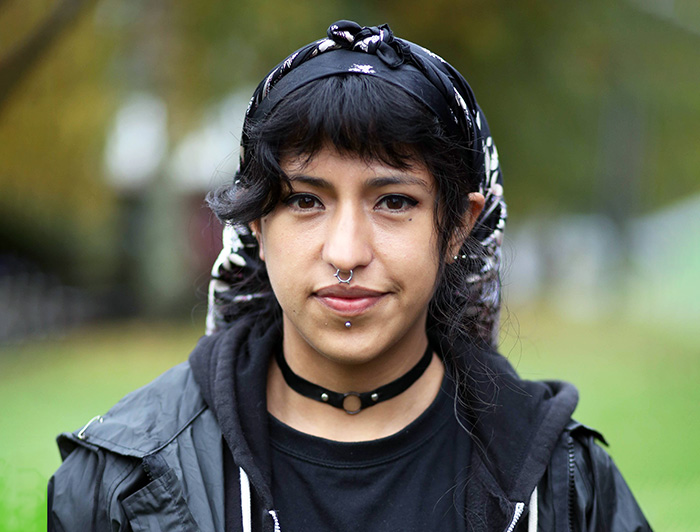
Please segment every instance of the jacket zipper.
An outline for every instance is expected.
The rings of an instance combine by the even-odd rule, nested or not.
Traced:
[[[518,522],[524,511],[525,503],[521,502],[517,502],[515,506],[514,514],[510,524],[509,525],[506,530],[506,532],[513,532]]]
[[[574,511],[575,493],[575,484],[574,473],[575,469],[574,444],[573,438],[570,434],[568,437],[568,478],[569,484],[568,489],[568,510],[569,532],[573,532]]]
[[[274,532],[281,532],[281,528],[280,527],[278,518],[275,510],[269,510],[268,512],[271,516],[273,518],[274,524]]]

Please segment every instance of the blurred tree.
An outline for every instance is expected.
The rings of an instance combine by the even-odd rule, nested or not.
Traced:
[[[697,172],[700,162],[697,125],[700,121],[700,54],[696,53],[700,40],[700,9],[695,9],[695,18],[681,27],[673,16],[658,17],[639,4],[655,5],[661,2],[591,0],[560,3],[531,0],[520,2],[470,0],[457,3],[447,0],[436,0],[428,6],[415,0],[383,1],[380,12],[403,34],[447,56],[471,81],[490,122],[504,162],[509,202],[514,212],[553,211],[564,209],[589,211],[601,204],[601,193],[615,193],[616,206],[632,216],[700,190]],[[614,183],[609,190],[605,184],[611,153],[623,156],[633,149],[639,159],[625,167],[627,185],[640,187],[628,195]],[[610,117],[615,116],[641,132],[610,138]],[[634,107],[635,116],[618,116],[614,108],[619,104]]]
[[[31,32],[28,36],[5,55],[0,57],[0,114],[9,96],[35,64],[46,52],[55,40],[69,24],[75,20],[89,0],[64,0],[57,3],[50,12]]]
[[[5,57],[2,84],[5,89],[0,129],[0,250],[18,253],[44,265],[49,269],[89,282],[91,278],[103,278],[109,262],[105,253],[104,222],[109,211],[109,190],[99,181],[101,140],[110,108],[110,92],[103,79],[107,39],[95,37],[98,31],[89,18],[92,2],[68,0],[61,2],[9,2],[0,13],[1,57]],[[56,39],[62,30],[62,39]]]
[[[19,88],[6,100],[0,123],[0,246],[30,253],[54,265],[68,278],[84,283],[111,281],[120,250],[131,243],[120,237],[123,220],[117,215],[118,195],[104,177],[104,142],[118,108],[135,92],[147,92],[163,102],[167,111],[167,160],[176,145],[201,123],[203,115],[238,88],[256,82],[287,53],[311,40],[323,37],[328,24],[344,17],[365,24],[390,23],[398,35],[422,44],[445,56],[469,78],[491,123],[505,169],[511,213],[553,213],[565,210],[615,212],[623,220],[700,189],[697,125],[700,121],[699,10],[692,1],[658,2],[651,0],[576,0],[564,3],[527,0],[513,4],[504,0],[434,0],[428,4],[416,0],[296,2],[261,0],[183,2],[120,0],[38,0],[34,2],[7,1],[0,4],[0,50],[14,49],[65,3],[85,4],[81,18],[43,48],[43,60],[22,64],[23,83],[3,81]],[[173,186],[166,164],[138,195],[151,199]],[[238,131],[231,131],[231,153],[236,154]],[[166,200],[159,208],[174,209]]]

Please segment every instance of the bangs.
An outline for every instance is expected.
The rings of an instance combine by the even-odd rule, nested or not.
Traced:
[[[399,169],[409,168],[416,160],[425,163],[424,145],[441,136],[441,127],[438,120],[426,107],[400,88],[380,79],[366,75],[349,74],[317,80],[294,91],[266,117],[253,126],[248,133],[253,146],[259,151],[253,157],[266,159],[270,156],[277,161],[288,156],[311,159],[324,147],[333,147],[341,154],[352,154],[368,161],[377,161]]]

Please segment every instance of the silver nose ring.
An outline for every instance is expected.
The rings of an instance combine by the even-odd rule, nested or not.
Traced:
[[[349,276],[347,279],[343,279],[340,274],[341,270],[337,269],[334,275],[334,277],[338,279],[339,284],[344,283],[349,285],[353,277],[353,269],[349,270]]]

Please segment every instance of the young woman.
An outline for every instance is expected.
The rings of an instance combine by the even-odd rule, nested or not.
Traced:
[[[227,223],[222,254],[213,269],[207,332],[189,359],[76,432],[58,439],[64,461],[49,486],[49,523],[57,530],[196,530],[379,531],[650,530],[648,525],[611,458],[593,441],[603,437],[571,419],[578,395],[570,384],[522,381],[494,348],[498,325],[500,244],[507,215],[498,156],[485,119],[467,82],[453,67],[426,49],[394,37],[387,25],[369,28],[342,20],[329,28],[328,36],[290,55],[263,80],[253,95],[244,126],[240,169],[233,184],[209,196],[213,211]]]

